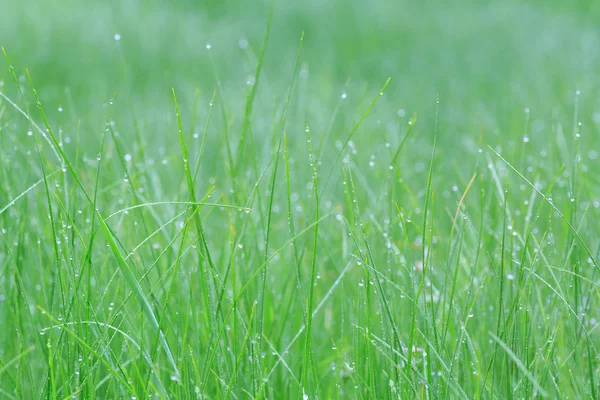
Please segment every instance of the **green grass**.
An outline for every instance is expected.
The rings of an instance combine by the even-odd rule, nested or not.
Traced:
[[[400,398],[454,399],[595,398],[600,397],[599,275],[600,158],[600,8],[593,2],[530,1],[370,2],[240,2],[202,3],[63,1],[59,5],[34,0],[1,6],[0,39],[6,62],[0,70],[0,399],[135,398],[271,399]]]

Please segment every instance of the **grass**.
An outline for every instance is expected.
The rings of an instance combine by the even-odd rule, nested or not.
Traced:
[[[598,74],[600,70],[599,7],[588,2],[487,2],[455,1],[426,5],[387,1],[335,3],[228,2],[209,4],[126,1],[122,3],[66,1],[57,6],[9,4],[0,16],[0,39],[7,64],[0,71],[0,398],[203,398],[207,399],[460,398],[598,398],[600,344],[598,307],[600,238],[595,222],[600,215]]]

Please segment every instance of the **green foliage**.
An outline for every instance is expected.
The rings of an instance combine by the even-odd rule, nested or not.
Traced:
[[[305,398],[598,398],[600,348],[598,303],[600,238],[595,223],[600,214],[599,148],[600,10],[595,2],[448,1],[254,2],[65,1],[59,3],[34,0],[1,5],[0,39],[7,65],[0,69],[0,398],[206,398]]]

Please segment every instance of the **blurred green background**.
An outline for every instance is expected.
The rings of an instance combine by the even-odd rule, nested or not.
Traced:
[[[598,81],[600,66],[600,7],[597,2],[497,1],[321,1],[291,2],[275,1],[272,33],[269,39],[255,110],[255,128],[259,135],[270,126],[274,99],[284,98],[301,32],[305,32],[299,103],[290,118],[319,127],[327,126],[344,90],[356,111],[350,119],[336,118],[336,128],[348,131],[360,109],[389,76],[393,80],[367,124],[389,139],[400,134],[398,112],[423,117],[418,125],[430,144],[435,115],[435,98],[440,95],[440,144],[457,159],[475,149],[478,135],[483,132],[486,144],[502,144],[509,131],[525,129],[525,108],[531,109],[532,141],[543,147],[551,121],[572,119],[575,90],[582,90],[582,121],[586,127],[593,125],[594,111],[599,108]],[[207,104],[213,90],[219,88],[231,115],[242,116],[247,83],[252,81],[269,11],[270,1],[177,2],[141,1],[28,1],[4,1],[0,15],[0,42],[11,56],[18,74],[29,68],[43,102],[63,107],[73,123],[80,119],[89,130],[97,130],[102,122],[101,106],[116,92],[121,106],[112,111],[117,121],[130,127],[133,114],[143,121],[141,128],[157,144],[162,143],[169,132],[173,133],[171,86],[178,91],[185,115],[190,115],[190,104],[196,87],[201,90],[201,104]],[[241,118],[231,121],[231,130],[239,133]],[[9,74],[3,68],[0,76],[7,83]],[[422,154],[430,154],[428,145]]]
[[[575,92],[581,90],[579,118],[584,127],[583,140],[593,143],[600,117],[600,97],[598,82],[600,70],[600,7],[597,2],[497,1],[321,1],[293,2],[275,1],[273,23],[253,113],[253,128],[258,138],[269,138],[273,117],[286,93],[301,33],[306,32],[298,86],[288,118],[292,127],[308,123],[322,133],[330,126],[334,133],[328,140],[345,137],[381,85],[391,76],[391,83],[355,139],[367,153],[378,154],[384,142],[398,143],[407,121],[415,112],[419,119],[411,145],[415,158],[429,157],[436,115],[436,96],[440,97],[438,142],[445,167],[466,168],[464,155],[473,154],[483,145],[498,145],[515,149],[515,137],[527,135],[535,149],[551,153],[551,126],[573,124]],[[185,127],[189,122],[195,89],[200,89],[199,122],[206,117],[208,102],[215,88],[227,112],[227,119],[213,119],[214,128],[222,133],[226,123],[234,152],[241,127],[245,98],[252,84],[270,6],[270,1],[177,2],[141,1],[103,2],[70,0],[42,2],[29,0],[22,2],[5,1],[0,14],[0,42],[7,50],[19,76],[28,67],[52,122],[59,122],[67,132],[81,123],[83,137],[90,137],[90,154],[98,148],[98,133],[103,121],[107,101],[116,91],[118,106],[111,111],[125,141],[133,141],[134,118],[143,138],[154,145],[145,154],[162,146],[161,154],[178,154],[171,89],[175,88],[180,98]],[[267,141],[256,149],[259,158],[270,159],[272,146]],[[226,154],[222,151],[210,153],[211,165],[219,164]],[[342,93],[348,93],[340,113],[336,112]],[[9,83],[8,69],[1,69],[0,78]],[[14,84],[3,89],[15,99]],[[219,136],[208,139],[223,143]]]
[[[356,85],[367,82],[378,87],[391,75],[388,105],[419,112],[431,107],[437,94],[442,98],[445,114],[458,130],[472,119],[494,123],[501,127],[504,113],[528,107],[537,110],[572,102],[575,89],[597,90],[600,51],[599,6],[597,2],[529,1],[317,1],[293,2],[277,1],[264,68],[265,87],[259,91],[266,103],[279,91],[280,84],[288,82],[300,33],[305,30],[306,36],[302,60],[309,69],[309,89],[316,107],[331,103],[349,76]],[[227,97],[237,96],[255,67],[255,59],[262,40],[270,1],[177,1],[168,3],[156,1],[4,1],[0,14],[0,41],[10,54],[17,70],[30,69],[42,97],[59,101],[68,86],[81,112],[88,110],[109,97],[115,89],[119,95],[140,99],[147,109],[168,102],[170,87],[193,93],[193,88],[200,87],[207,98],[216,86],[216,80],[205,45],[211,44],[210,51]],[[116,33],[122,37],[120,41],[113,40]]]

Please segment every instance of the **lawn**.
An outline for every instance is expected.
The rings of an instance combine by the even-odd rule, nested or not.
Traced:
[[[0,399],[414,399],[600,398],[600,234],[595,222],[600,216],[600,4],[584,1],[357,1],[309,0],[304,2],[227,0],[222,2],[135,0],[4,1],[0,4],[0,240]]]

